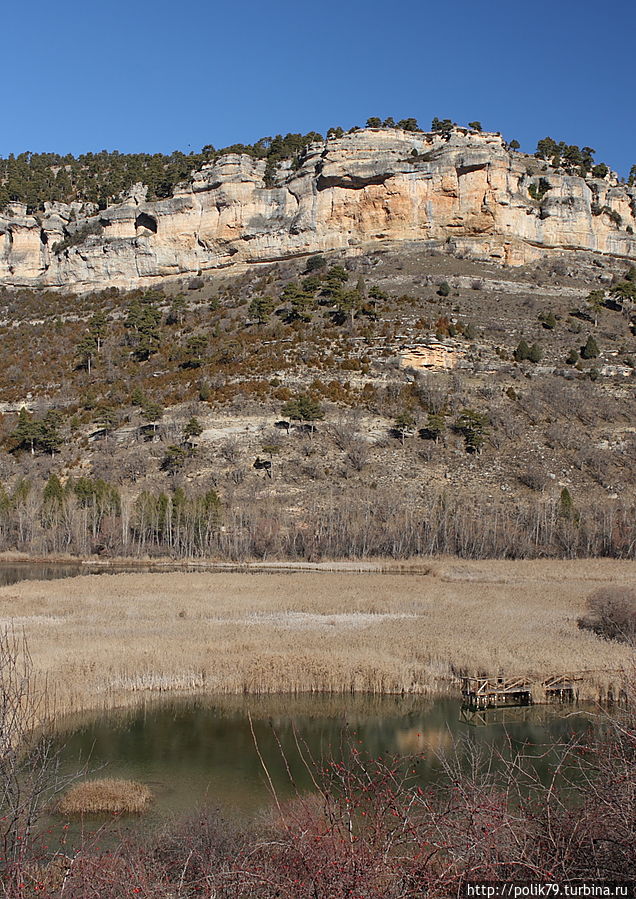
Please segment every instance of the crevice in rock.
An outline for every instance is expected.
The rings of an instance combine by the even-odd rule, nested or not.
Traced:
[[[317,190],[319,191],[333,187],[339,187],[356,190],[365,188],[366,186],[383,184],[394,175],[392,172],[385,172],[377,175],[365,177],[348,174],[328,176],[319,175],[317,182]]]

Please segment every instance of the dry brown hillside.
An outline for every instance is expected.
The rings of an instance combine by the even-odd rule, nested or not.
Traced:
[[[572,252],[517,269],[465,260],[445,246],[406,242],[399,250],[389,244],[353,255],[335,253],[170,283],[165,289],[124,294],[114,290],[74,298],[37,292],[5,292],[1,295],[0,386],[2,417],[2,548],[63,552],[215,554],[243,557],[404,556],[419,552],[457,552],[464,555],[635,555],[634,509],[636,464],[634,270],[621,261]]]

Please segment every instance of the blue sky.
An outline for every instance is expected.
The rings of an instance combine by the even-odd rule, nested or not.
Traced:
[[[326,131],[329,126],[363,124],[369,116],[416,117],[426,129],[434,115],[464,123],[478,118],[488,128],[520,141],[524,150],[533,151],[539,138],[546,136],[596,148],[598,158],[625,175],[636,161],[636,104],[634,98],[634,43],[636,8],[635,0],[515,2],[511,0],[384,0],[325,0],[321,3],[196,0],[104,0],[94,3],[89,0],[36,0],[3,5],[3,110],[0,119],[0,155],[27,150],[81,153],[90,150],[148,151],[197,150],[206,143],[221,146],[287,131]]]

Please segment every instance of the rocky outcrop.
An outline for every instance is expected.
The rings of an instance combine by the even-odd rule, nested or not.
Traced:
[[[401,368],[419,371],[440,371],[454,369],[466,355],[465,349],[457,343],[447,342],[430,339],[425,342],[400,348],[399,357],[399,364]]]
[[[25,207],[16,203],[0,214],[0,285],[19,287],[51,287],[79,291],[109,287],[131,288],[150,284],[165,278],[193,274],[237,263],[264,262],[336,249],[354,252],[377,241],[445,241],[468,255],[514,265],[526,263],[551,250],[582,249],[636,260],[636,192],[610,174],[604,179],[585,179],[556,172],[535,158],[509,151],[500,136],[455,129],[448,139],[433,134],[368,129],[310,146],[298,168],[286,163],[279,168],[274,187],[265,186],[265,162],[245,155],[226,155],[200,170],[169,199],[148,202],[140,184],[121,202],[101,211],[92,206],[49,204],[41,215],[27,215]]]

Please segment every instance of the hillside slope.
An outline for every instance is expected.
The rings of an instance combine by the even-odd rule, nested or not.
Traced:
[[[515,268],[461,258],[415,242],[387,242],[350,259],[345,252],[209,274],[156,289],[122,294],[115,289],[82,297],[39,291],[0,291],[0,551],[202,555],[236,558],[311,558],[451,552],[470,557],[636,555],[636,444],[634,376],[636,353],[636,269],[617,260],[579,251]]]

